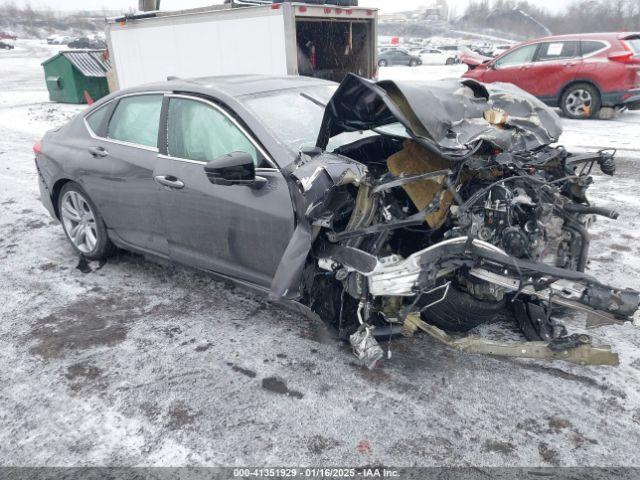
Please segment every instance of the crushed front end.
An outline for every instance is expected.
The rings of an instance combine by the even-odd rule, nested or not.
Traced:
[[[587,312],[590,326],[634,320],[640,301],[638,291],[607,286],[585,272],[589,248],[588,227],[595,215],[615,219],[619,214],[590,204],[586,194],[594,167],[611,176],[615,171],[614,151],[575,155],[552,145],[562,133],[557,115],[539,101],[510,85],[485,85],[472,81],[430,84],[368,81],[352,75],[343,82],[326,109],[317,149],[303,152],[287,172],[294,194],[299,223],[271,287],[275,297],[300,298],[351,342],[355,355],[372,367],[383,354],[375,338],[420,329],[452,347],[473,353],[556,359],[583,364],[617,364],[617,356],[607,347],[594,347],[587,335],[570,335],[554,314],[567,307]],[[528,342],[504,344],[474,337],[451,338],[506,313],[518,324]],[[365,131],[369,134],[328,154],[325,150],[330,137],[349,131]]]

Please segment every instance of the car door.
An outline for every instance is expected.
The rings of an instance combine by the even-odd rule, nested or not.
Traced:
[[[405,53],[400,51],[401,50],[393,50],[389,59],[389,65],[403,65],[409,61],[406,58]]]
[[[294,226],[294,214],[289,189],[286,181],[267,153],[235,117],[219,105],[204,99],[182,95],[168,95],[165,100],[166,124],[166,145],[162,145],[154,175],[161,183],[161,205],[169,246],[170,258],[178,262],[247,281],[265,287],[269,286],[293,232]],[[258,175],[264,179],[265,184],[259,188],[239,184],[224,185],[211,183],[203,170],[206,164],[232,152],[245,152],[251,155]]]
[[[159,187],[152,176],[158,153],[157,144],[163,93],[143,93],[124,96],[93,112],[85,119],[90,135],[86,138],[84,170],[81,174],[82,184],[98,207],[108,228],[121,241],[131,246],[163,256],[168,254],[167,243],[157,203]]]
[[[387,60],[389,66],[397,65],[398,59],[398,54],[397,50],[391,50],[387,52],[386,60]]]
[[[579,41],[554,41],[540,43],[534,59],[534,62],[529,70],[531,81],[527,83],[526,90],[538,97],[551,101],[556,100],[562,87],[576,78],[582,62],[580,55],[580,46]]]
[[[421,50],[420,56],[423,64],[430,65],[444,65],[446,60],[445,56],[441,51],[431,49]]]
[[[601,53],[609,48],[609,44],[601,40],[583,40],[580,42],[581,58],[580,70],[576,73],[578,78],[591,80],[603,91],[611,90],[608,87],[611,82],[619,82],[624,79],[629,70],[623,62],[613,62],[609,60],[608,56]]]
[[[539,44],[528,44],[508,52],[490,63],[486,71],[483,76],[482,81],[489,83],[494,82],[504,82],[511,83],[527,91],[536,80],[528,73],[533,64],[533,60]]]

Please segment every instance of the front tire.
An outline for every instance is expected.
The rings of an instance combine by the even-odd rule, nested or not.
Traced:
[[[94,203],[80,185],[72,181],[63,186],[58,197],[58,213],[65,233],[74,250],[79,254],[90,260],[100,260],[109,256],[114,251],[114,246],[108,237],[105,223]]]
[[[441,288],[432,293],[423,295],[417,305],[421,310],[421,318],[426,322],[436,326],[446,331],[455,332],[465,332],[485,323],[493,321],[505,310],[506,302],[504,298],[500,301],[490,301],[480,300],[467,293],[450,286],[445,298],[441,301],[434,303],[441,299],[444,292]]]
[[[417,60],[411,59],[409,65],[410,67],[414,67],[418,65],[418,64]]]
[[[569,87],[562,95],[560,102],[560,106],[565,116],[571,119],[587,119],[595,117],[601,109],[601,98],[597,89],[593,86],[587,83],[578,83]]]
[[[454,59],[452,58],[447,58],[445,62],[445,65],[450,66],[455,64],[456,63]]]

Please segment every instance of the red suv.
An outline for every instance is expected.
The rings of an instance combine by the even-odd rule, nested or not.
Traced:
[[[596,33],[547,37],[520,44],[493,59],[481,60],[465,57],[460,59],[471,68],[462,76],[485,82],[510,82],[539,98],[550,106],[560,107],[568,118],[590,118],[598,114],[602,107],[640,109],[640,33]]]

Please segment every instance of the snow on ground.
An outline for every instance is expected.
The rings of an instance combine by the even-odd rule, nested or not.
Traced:
[[[0,365],[0,465],[172,465],[446,465],[471,466],[595,465],[604,466],[637,465],[640,440],[640,330],[629,325],[605,327],[592,332],[596,342],[610,343],[622,354],[620,368],[581,367],[568,364],[494,358],[459,354],[422,335],[392,343],[393,358],[374,372],[357,366],[348,348],[335,343],[321,327],[241,290],[178,267],[163,266],[132,254],[121,254],[96,271],[83,275],[60,227],[40,206],[31,146],[47,129],[56,126],[84,107],[48,103],[40,64],[53,50],[35,42],[19,41],[15,52],[0,52]],[[622,217],[616,222],[601,220],[595,224],[590,270],[604,280],[640,289],[640,203],[637,192],[640,177],[635,158],[624,152],[618,177],[597,175],[592,195],[602,204],[619,208]],[[629,114],[614,122],[565,122],[576,131],[575,140],[606,145],[638,118]],[[519,336],[512,326],[500,323],[484,329],[507,339]],[[566,320],[570,327],[582,331],[583,316]],[[584,140],[578,140],[577,129],[585,129]]]

